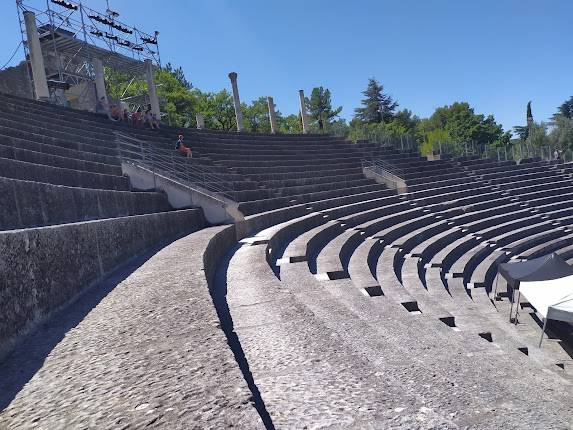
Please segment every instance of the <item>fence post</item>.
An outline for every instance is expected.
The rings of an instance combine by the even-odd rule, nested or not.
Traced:
[[[152,172],[154,184],[154,190],[157,190],[156,175],[156,155],[155,153],[155,158],[153,152],[151,152],[151,156],[150,161]]]
[[[145,159],[145,156],[143,144],[141,141],[138,141],[140,149],[142,164]]]

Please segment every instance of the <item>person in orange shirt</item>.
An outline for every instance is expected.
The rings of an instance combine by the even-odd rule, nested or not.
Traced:
[[[192,158],[192,153],[191,149],[186,146],[183,142],[184,137],[181,133],[180,135],[179,133],[178,138],[176,145],[176,150],[187,157]]]

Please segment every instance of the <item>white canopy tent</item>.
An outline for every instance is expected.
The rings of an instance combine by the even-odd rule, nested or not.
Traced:
[[[573,276],[567,276],[561,278],[543,281],[521,282],[519,286],[519,291],[531,304],[544,319],[543,329],[539,345],[541,345],[547,322],[548,319],[564,321],[573,324]]]

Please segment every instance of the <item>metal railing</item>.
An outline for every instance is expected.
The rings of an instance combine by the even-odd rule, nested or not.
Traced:
[[[405,178],[405,174],[404,170],[385,160],[377,158],[372,158],[370,159],[366,159],[362,161],[362,167],[386,172],[402,180]]]
[[[395,189],[398,189],[403,187],[405,183],[405,174],[403,170],[381,159],[364,159],[362,162],[362,170],[368,170],[374,174],[382,178],[383,182]]]
[[[149,141],[138,139],[121,132],[114,132],[121,161],[149,170],[155,176],[160,175],[180,183],[203,194],[205,190],[210,192],[209,196],[216,199],[211,193],[229,198],[236,201],[238,192],[232,179],[211,170],[206,165],[201,165],[198,161],[180,154],[175,148],[171,150],[163,148]]]

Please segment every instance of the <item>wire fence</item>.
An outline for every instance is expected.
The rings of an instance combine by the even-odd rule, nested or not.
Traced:
[[[415,152],[430,158],[463,157],[474,157],[496,159],[500,161],[513,161],[518,162],[529,159],[549,160],[557,160],[565,162],[573,162],[573,149],[564,150],[554,145],[536,145],[526,142],[514,143],[502,146],[490,144],[480,144],[474,141],[459,142],[445,141],[436,141],[431,144],[421,143],[416,137],[406,134],[398,136],[393,135],[383,130],[375,130],[364,129],[347,137],[357,142],[369,142],[402,151]]]
[[[418,140],[413,136],[408,134],[396,135],[384,130],[373,128],[359,128],[352,130],[348,134],[347,130],[343,133],[333,132],[332,135],[350,140],[356,142],[361,142],[366,141],[386,147],[390,147],[397,150],[419,152],[420,148]]]
[[[536,159],[549,161],[554,160],[558,160],[566,162],[573,162],[573,151],[569,149],[564,151],[554,146],[548,145],[537,146],[523,142],[503,146],[478,144],[475,142],[470,141],[461,143],[445,142],[438,142],[434,143],[432,153],[435,155],[457,157],[471,157],[497,159],[499,161],[511,161],[520,162],[521,160]]]

